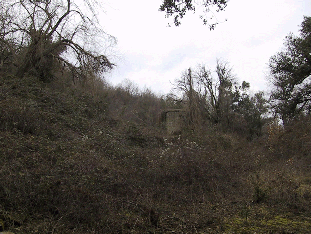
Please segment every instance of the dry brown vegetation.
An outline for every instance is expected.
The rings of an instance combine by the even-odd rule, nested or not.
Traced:
[[[114,66],[105,55],[98,52],[101,46],[90,47],[93,41],[89,36],[105,35],[88,15],[83,14],[72,1],[5,1],[1,6],[0,47],[0,231],[10,231],[18,234],[107,233],[309,233],[311,229],[311,154],[311,124],[308,87],[294,99],[294,118],[289,118],[284,128],[275,120],[269,124],[263,117],[267,110],[266,100],[261,92],[251,96],[247,93],[250,86],[246,81],[238,86],[227,63],[217,62],[216,77],[204,67],[194,73],[190,68],[177,83],[184,96],[179,101],[174,96],[158,97],[148,90],[141,91],[130,83],[116,87],[112,87],[99,78]],[[168,135],[160,121],[162,112],[168,109],[182,108],[185,113],[183,128],[178,135]],[[96,18],[95,1],[84,1],[91,10],[91,16]],[[303,100],[305,111],[295,109]],[[87,39],[84,44],[76,44],[81,41],[74,37]],[[310,18],[305,18],[305,26],[310,25]],[[24,13],[16,17],[17,9]],[[75,61],[69,56],[71,51],[75,57]],[[71,13],[81,20],[74,20]],[[303,67],[303,71],[311,71]]]
[[[203,126],[195,131],[185,132],[177,136],[167,136],[155,118],[165,106],[165,101],[148,92],[133,92],[123,87],[113,88],[97,80],[79,85],[74,85],[64,79],[59,79],[51,83],[44,83],[35,77],[18,78],[7,74],[0,74],[0,214],[1,228],[16,233],[283,233],[309,233],[311,226],[310,210],[311,190],[310,157],[311,144],[311,121],[309,117],[304,117],[284,129],[275,123],[268,126],[265,134],[256,140],[249,141],[241,135],[220,131],[217,126]]]

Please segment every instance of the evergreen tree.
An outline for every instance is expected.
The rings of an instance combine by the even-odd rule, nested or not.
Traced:
[[[292,34],[286,37],[285,44],[285,49],[270,58],[269,67],[270,67],[271,79],[274,86],[274,89],[271,96],[275,112],[279,114],[285,124],[289,122],[301,114],[310,114],[311,108],[311,32],[311,17],[305,17],[301,25],[300,36],[295,36]]]

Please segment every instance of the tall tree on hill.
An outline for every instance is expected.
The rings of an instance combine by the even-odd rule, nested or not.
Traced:
[[[310,114],[311,110],[311,17],[307,17],[305,16],[300,28],[300,36],[295,36],[292,34],[286,37],[284,50],[271,57],[269,64],[271,76],[271,80],[274,86],[271,97],[274,103],[274,111],[279,114],[285,124],[289,122],[302,113],[306,114]]]
[[[261,130],[265,120],[264,116],[267,111],[267,102],[262,91],[252,95],[249,94],[250,83],[244,82],[238,87],[236,79],[228,63],[221,60],[217,60],[215,72],[213,72],[205,66],[201,65],[196,69],[189,69],[184,72],[180,79],[177,79],[175,84],[177,90],[181,91],[185,105],[185,109],[188,114],[190,122],[193,128],[197,127],[200,128],[206,123],[216,124],[226,131],[234,131],[243,134],[250,139],[261,135]]]
[[[193,76],[193,72],[191,68],[188,68],[182,75],[180,79],[176,80],[176,88],[180,91],[182,92],[183,97],[186,102],[187,103],[186,108],[187,111],[189,124],[192,125],[197,124],[198,120],[197,101],[197,92],[195,88],[195,77]]]
[[[230,68],[228,63],[217,59],[216,71],[215,69],[216,77],[212,75],[212,73],[209,69],[204,66],[200,66],[196,72],[197,84],[201,97],[205,100],[206,104],[205,111],[208,117],[212,122],[217,123],[228,125],[228,120],[230,123],[230,119],[232,100],[232,91],[235,83],[236,83],[234,75],[232,73],[232,69]]]
[[[100,47],[109,40],[114,38],[104,33],[99,26],[96,15],[95,6],[96,0],[86,0],[82,1],[86,6],[83,11],[79,7],[74,0],[3,0],[0,6],[0,14],[5,17],[1,18],[3,27],[1,33],[1,42],[5,43],[9,41],[14,41],[15,48],[18,52],[16,55],[15,63],[17,67],[17,75],[21,77],[27,73],[31,73],[39,77],[44,81],[50,80],[53,76],[53,70],[57,64],[62,64],[68,68],[72,73],[78,75],[83,78],[90,69],[96,73],[101,73],[112,69],[113,65],[106,56],[96,51],[102,51]],[[104,41],[99,40],[104,37]]]
[[[264,96],[264,92],[258,92],[253,95],[249,95],[250,84],[244,81],[243,81],[241,86],[237,87],[236,85],[233,97],[233,110],[235,114],[235,128],[240,131],[245,132],[249,139],[252,139],[261,135],[262,133],[262,126],[266,123],[267,119],[265,115],[268,111],[267,101]],[[242,118],[243,122],[238,120]]]
[[[210,70],[204,66],[199,66],[199,68],[194,70],[190,68],[184,72],[180,79],[176,79],[176,89],[182,92],[183,96],[186,101],[186,108],[188,112],[190,122],[193,124],[200,124],[205,121],[208,120],[213,123],[225,125],[230,125],[230,116],[232,112],[232,96],[233,84],[235,83],[235,79],[227,63],[220,60],[217,60],[216,72],[217,78],[214,78]]]
[[[232,94],[234,85],[236,81],[232,73],[232,69],[230,68],[229,67],[227,63],[219,61],[217,61],[216,72],[218,79],[218,111],[218,115],[219,121],[223,123],[222,124],[226,126],[230,126],[232,109],[232,99],[233,101]]]

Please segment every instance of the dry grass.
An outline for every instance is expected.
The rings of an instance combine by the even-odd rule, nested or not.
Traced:
[[[156,124],[156,119],[148,118],[153,114],[161,111],[161,101],[151,94],[133,95],[122,89],[107,88],[90,92],[86,89],[60,83],[45,84],[32,77],[21,79],[11,76],[0,76],[0,212],[1,228],[17,233],[233,233],[308,233],[311,225],[309,204],[311,199],[310,150],[310,134],[311,126],[309,118],[303,119],[270,137],[266,136],[251,142],[233,134],[225,134],[212,127],[179,136],[167,137]],[[118,112],[113,109],[116,102]]]

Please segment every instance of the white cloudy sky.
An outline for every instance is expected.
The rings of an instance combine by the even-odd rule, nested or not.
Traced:
[[[167,23],[172,22],[172,18],[166,19],[164,13],[157,11],[162,0],[103,0],[103,7],[107,13],[101,15],[101,23],[106,32],[116,37],[118,42],[109,57],[118,65],[112,73],[107,76],[107,81],[115,85],[128,78],[142,88],[147,87],[159,94],[168,93],[172,87],[171,83],[180,76],[183,71],[190,67],[195,67],[199,64],[204,64],[215,70],[216,57],[228,61],[239,81],[247,80],[254,90],[268,90],[269,86],[266,77],[268,72],[267,65],[270,57],[281,49],[286,35],[292,32],[297,34],[304,15],[311,16],[311,0],[230,0],[226,9],[223,13],[216,15],[219,21],[228,20],[218,25],[213,32],[207,26],[203,26],[198,16],[191,13],[188,17],[184,18],[180,27],[167,27]]]

